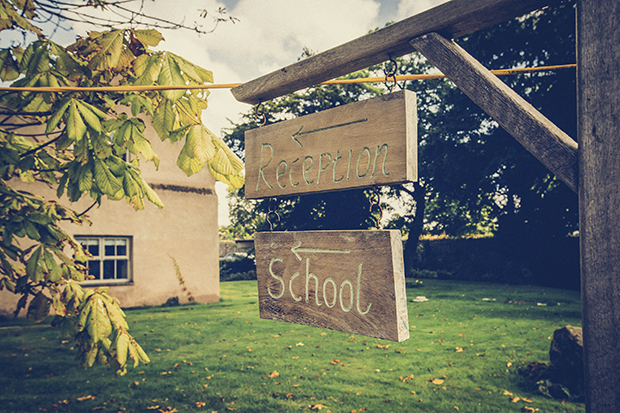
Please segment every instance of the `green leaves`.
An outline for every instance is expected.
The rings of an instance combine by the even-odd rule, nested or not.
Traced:
[[[111,199],[116,200],[121,199],[124,195],[122,184],[119,180],[111,171],[107,164],[95,156],[94,160],[94,180],[101,192],[107,195]]]
[[[200,171],[205,164],[215,156],[216,150],[213,140],[209,131],[203,125],[196,125],[191,128],[187,134],[185,144],[180,153],[176,164],[189,176]]]
[[[27,318],[32,321],[38,323],[44,320],[49,314],[51,303],[50,299],[41,292],[38,292],[29,304],[27,314]]]
[[[157,46],[160,42],[164,40],[163,36],[157,30],[153,29],[148,29],[144,30],[132,30],[134,37],[141,42],[145,46],[149,46],[153,47]]]
[[[60,325],[64,323],[66,328],[70,329],[66,322],[72,323],[75,327],[77,344],[82,352],[82,361],[85,367],[92,367],[97,360],[101,363],[107,363],[114,367],[119,375],[125,374],[128,361],[132,360],[134,368],[141,362],[146,363],[150,362],[149,358],[128,332],[129,328],[125,320],[125,314],[119,306],[117,300],[107,294],[107,288],[102,287],[84,292],[78,284],[69,284],[63,294],[72,304],[73,311],[67,312],[67,316],[56,318],[55,324]]]
[[[163,56],[161,69],[157,81],[159,85],[167,85],[182,86],[186,85],[185,80],[177,63],[172,54],[166,52]],[[165,98],[173,102],[177,100],[185,94],[185,90],[165,90],[161,92]]]
[[[0,80],[5,81],[11,81],[17,79],[19,76],[19,67],[17,62],[14,57],[11,49],[2,49],[0,52]]]
[[[90,36],[94,42],[90,47],[90,50],[97,50],[88,65],[89,69],[100,71],[115,69],[122,65],[121,57],[123,54],[123,42],[125,34],[125,30],[111,30],[111,31],[100,33],[91,31]]]
[[[243,172],[243,163],[223,142],[202,125],[197,125],[190,128],[186,136],[186,142],[180,153],[176,164],[189,176],[198,172],[207,164],[210,172],[217,179],[234,187],[239,187],[243,186],[244,179]]]
[[[213,174],[230,183],[241,185],[243,164],[202,124],[201,115],[207,104],[208,92],[183,89],[188,85],[199,85],[213,81],[212,73],[172,53],[148,50],[160,44],[164,37],[156,30],[116,29],[90,33],[66,48],[49,41],[28,20],[35,17],[35,4],[30,1],[0,1],[0,29],[19,28],[41,35],[27,46],[0,49],[0,79],[17,87],[164,85],[179,86],[179,90],[104,93],[84,91],[62,93],[51,91],[10,93],[0,96],[0,105],[16,116],[7,115],[0,129],[0,287],[21,295],[17,309],[27,308],[29,318],[39,321],[53,308],[57,315],[55,325],[75,339],[84,365],[89,366],[98,361],[110,364],[122,375],[130,363],[149,362],[146,354],[129,334],[122,310],[104,289],[86,290],[76,283],[84,280],[85,251],[59,226],[59,222],[86,223],[86,218],[57,202],[13,188],[14,182],[42,182],[55,189],[59,198],[66,194],[70,202],[76,202],[86,195],[99,205],[105,196],[111,200],[125,199],[135,210],[144,209],[146,200],[162,208],[162,200],[142,177],[139,168],[141,158],[159,168],[160,161],[151,143],[147,125],[149,121],[161,139],[173,142],[185,139],[178,163],[189,176],[208,165]],[[127,162],[123,157],[133,155]]]

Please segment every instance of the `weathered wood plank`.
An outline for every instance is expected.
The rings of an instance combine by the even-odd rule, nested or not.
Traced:
[[[586,411],[593,413],[620,412],[620,353],[617,346],[620,341],[620,76],[620,3],[616,0],[577,0],[577,61],[579,162],[580,166],[579,199],[583,334],[586,388]]]
[[[436,33],[430,33],[410,41],[412,45],[439,69],[466,94],[552,172],[576,193],[578,184],[577,143],[470,55],[455,43]]]
[[[236,100],[247,103],[255,104],[323,82],[412,52],[409,40],[430,32],[438,32],[448,37],[459,37],[557,2],[560,0],[453,0],[434,8],[361,37],[248,82],[231,90]]]
[[[260,314],[261,318],[314,326],[400,342],[409,338],[409,332],[402,253],[402,244],[399,231],[393,230],[371,231],[318,231],[296,232],[264,232],[255,234],[255,245]]]
[[[246,178],[245,197],[253,199],[287,195],[295,195],[409,182],[417,180],[417,118],[415,93],[410,91],[400,91],[251,130],[245,133],[246,161]]]

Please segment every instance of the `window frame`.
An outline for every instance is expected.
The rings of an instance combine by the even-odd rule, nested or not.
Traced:
[[[74,238],[79,243],[88,251],[84,241],[91,241],[96,240],[98,244],[99,254],[88,261],[99,261],[99,273],[101,278],[97,279],[85,279],[81,284],[92,286],[108,286],[133,285],[133,237],[124,235],[75,235]],[[117,277],[118,266],[117,262],[123,260],[127,262],[126,268],[127,274],[127,278],[103,278],[105,271],[104,266],[106,261],[114,261],[114,276]],[[114,240],[116,246],[116,241],[121,240],[126,241],[126,253],[123,255],[117,255],[115,250],[113,255],[105,255],[106,241]],[[83,264],[88,267],[88,263]]]

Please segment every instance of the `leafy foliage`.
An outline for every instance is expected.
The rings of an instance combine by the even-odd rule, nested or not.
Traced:
[[[88,195],[97,206],[106,198],[110,200],[125,200],[137,210],[143,209],[145,199],[161,208],[163,202],[141,176],[140,161],[153,162],[157,168],[160,162],[144,132],[149,117],[161,140],[185,141],[177,165],[189,176],[207,168],[215,178],[237,188],[243,185],[243,163],[226,145],[201,123],[200,114],[207,106],[208,91],[173,90],[121,93],[81,92],[61,93],[50,91],[32,92],[12,91],[0,94],[0,229],[2,236],[0,247],[0,288],[22,295],[15,314],[28,305],[27,317],[38,322],[46,317],[51,306],[58,316],[55,322],[66,334],[73,336],[82,356],[82,364],[89,367],[96,361],[110,364],[122,375],[128,363],[148,362],[148,358],[130,335],[118,302],[107,294],[107,289],[86,290],[77,283],[84,280],[82,263],[87,261],[87,253],[59,225],[63,220],[78,224],[87,222],[84,213],[78,213],[56,202],[25,191],[23,183],[39,182],[55,188],[59,198],[65,195],[73,203]],[[29,0],[0,0],[0,30],[15,29],[36,34],[39,38],[24,47],[16,45],[0,50],[0,80],[18,87],[169,85],[173,86],[202,85],[213,81],[211,73],[170,52],[150,50],[164,39],[155,29],[116,29],[93,31],[66,48],[48,40],[33,23],[40,4]],[[107,7],[105,2],[88,3],[96,7]],[[131,160],[125,159],[127,153],[131,154]]]

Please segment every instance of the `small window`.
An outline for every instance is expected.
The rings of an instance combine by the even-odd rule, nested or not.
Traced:
[[[76,240],[80,243],[85,250],[89,252],[92,256],[87,263],[82,263],[88,268],[87,272],[88,278],[84,283],[95,284],[119,284],[131,282],[131,267],[130,263],[131,237],[114,237],[110,236],[100,237],[96,237],[76,236]]]

